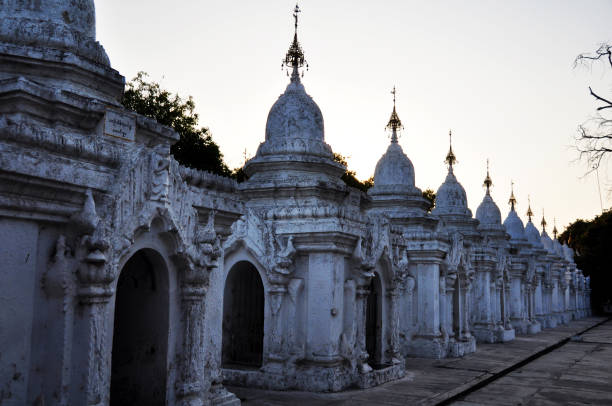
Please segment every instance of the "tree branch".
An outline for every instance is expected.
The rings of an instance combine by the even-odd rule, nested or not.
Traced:
[[[605,103],[609,105],[605,106],[602,106],[597,108],[598,111],[608,108],[611,108],[612,106],[612,101],[610,101],[598,95],[594,92],[590,86],[589,85],[589,90],[591,95],[596,99]]]

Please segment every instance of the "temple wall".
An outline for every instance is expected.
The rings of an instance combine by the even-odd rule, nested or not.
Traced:
[[[36,289],[39,285],[37,276],[38,247],[39,227],[35,222],[13,219],[0,218],[1,263],[0,298],[0,363],[0,400],[3,404],[18,405],[27,403],[27,391],[32,359],[31,352],[31,343],[35,313],[35,302],[39,294]]]

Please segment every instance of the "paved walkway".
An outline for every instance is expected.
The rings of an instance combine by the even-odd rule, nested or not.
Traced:
[[[612,405],[612,322],[608,322],[576,338],[559,348],[521,367],[479,390],[469,394],[452,405],[470,406],[495,404],[504,405]]]
[[[512,378],[519,370],[508,373],[519,364],[524,363],[541,353],[561,344],[571,337],[604,321],[602,318],[589,318],[570,323],[570,325],[547,330],[531,336],[519,336],[514,341],[503,344],[478,344],[476,353],[461,358],[438,360],[415,358],[407,358],[407,373],[405,378],[373,388],[362,390],[348,390],[340,393],[320,394],[290,391],[285,392],[229,387],[247,406],[310,405],[316,406],[355,405],[431,405],[454,402],[458,405],[501,404],[520,404],[522,397],[547,396],[545,390],[539,390],[538,381],[533,381],[534,387],[508,399],[508,403],[503,403],[501,396],[514,395],[513,389],[508,388],[504,395],[486,391],[502,380]],[[612,341],[612,321],[596,328],[583,335],[585,342],[577,343],[571,342],[560,348],[579,346],[588,352],[593,349],[587,345],[603,346]],[[602,357],[600,370],[588,376],[587,381],[598,379],[612,387],[612,371],[610,353],[605,352],[607,358]],[[574,387],[586,384],[580,376],[582,369],[591,367],[590,358],[584,358],[585,360],[569,379],[559,379],[557,384],[560,388],[568,380],[574,379]],[[472,394],[466,393],[504,374],[506,375]],[[571,352],[559,357],[567,361],[576,358],[576,354]],[[541,358],[547,357],[564,351],[557,350]],[[530,382],[529,375],[525,375],[525,386]],[[481,393],[482,398],[471,398]],[[465,394],[465,400],[458,397]],[[608,345],[607,351],[612,351]]]

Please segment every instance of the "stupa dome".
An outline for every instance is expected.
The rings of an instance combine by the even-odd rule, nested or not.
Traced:
[[[445,180],[439,188],[436,194],[435,206],[433,213],[438,215],[451,214],[465,215],[471,217],[471,212],[468,207],[467,202],[467,198],[465,190],[461,184],[457,180],[451,168],[449,171]]]
[[[514,209],[513,206],[503,224],[505,228],[507,233],[511,236],[511,240],[516,241],[521,241],[527,239],[523,223]]]
[[[476,217],[479,221],[479,229],[502,229],[501,218],[501,214],[497,205],[493,200],[490,194],[490,189],[493,183],[489,174],[489,162],[487,159],[487,174],[483,184],[486,188],[486,192],[482,202],[478,207],[476,213]]]
[[[540,234],[531,220],[529,220],[525,228],[525,233],[528,240],[535,248],[543,248],[543,243],[542,245]]]
[[[292,76],[291,81],[284,92],[274,104],[269,112],[266,125],[265,142],[261,144],[257,152],[257,156],[276,155],[308,155],[332,160],[333,154],[331,149],[324,141],[324,123],[322,114],[320,109],[311,96],[307,94],[296,70]]]
[[[324,141],[324,126],[323,117],[321,111],[315,102],[305,91],[304,86],[297,80],[292,82],[287,86],[286,90],[273,105],[268,115],[266,127],[266,141],[273,139],[288,139],[297,138],[307,140]]]
[[[415,176],[413,164],[403,151],[398,142],[398,130],[403,128],[395,107],[395,87],[392,92],[394,96],[394,106],[387,128],[392,131],[391,142],[385,153],[379,160],[375,168],[374,181],[374,187],[368,192],[373,195],[382,194],[410,195],[422,196],[421,190],[415,187]]]
[[[545,230],[543,230],[541,234],[541,241],[545,249],[550,253],[554,253],[553,244],[553,242],[549,235],[547,234]]]
[[[453,166],[457,161],[452,149],[452,143],[445,160],[448,166],[448,173],[446,178],[436,193],[435,206],[432,212],[437,215],[462,215],[471,217],[472,214],[467,205],[467,196],[464,188],[457,180],[453,171]],[[449,131],[449,137],[452,135]]]
[[[56,49],[72,52],[100,64],[110,66],[108,58],[104,50],[95,40],[96,33],[95,24],[95,8],[93,0],[45,0],[43,1],[7,1],[0,9],[0,41],[15,44]]]
[[[563,247],[564,255],[565,259],[570,262],[574,262],[574,250],[568,246],[567,245],[565,242],[562,246]]]
[[[479,227],[484,229],[491,228],[501,228],[501,214],[500,210],[497,205],[492,198],[489,193],[486,193],[481,203],[478,207],[476,211],[476,217],[480,223]]]
[[[249,177],[250,185],[273,182],[287,184],[295,184],[295,180],[311,182],[322,182],[344,187],[341,177],[346,169],[341,163],[334,161],[334,155],[331,148],[324,140],[324,120],[320,109],[311,96],[306,93],[301,77],[307,67],[303,52],[297,36],[297,17],[299,10],[297,6],[294,13],[295,23],[295,31],[292,43],[282,63],[291,71],[290,81],[285,90],[271,107],[267,119],[265,133],[265,141],[260,144],[255,156],[245,163],[244,170]]]

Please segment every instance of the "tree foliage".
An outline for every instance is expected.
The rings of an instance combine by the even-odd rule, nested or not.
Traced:
[[[356,188],[364,192],[368,192],[366,191],[373,186],[374,182],[372,177],[362,182],[356,178],[356,172],[348,169],[348,163],[346,159],[342,154],[334,153],[334,161],[335,161],[341,164],[346,168],[345,172],[342,176],[342,180],[349,186]]]
[[[597,102],[596,112],[595,116],[579,126],[576,142],[581,159],[585,159],[590,171],[598,168],[603,160],[608,157],[612,149],[612,98],[607,96],[603,96],[589,87],[589,93]],[[591,64],[595,62],[600,62],[612,69],[612,45],[604,43],[595,52],[582,54],[578,55],[575,61],[575,66],[582,64]]]
[[[602,305],[612,300],[612,271],[611,267],[612,261],[612,210],[608,210],[591,220],[585,220],[579,219],[569,225],[559,237],[559,241],[568,245],[576,251],[575,261],[578,268],[582,270],[585,276],[591,276],[592,303],[596,311],[601,309]]]
[[[428,188],[422,192],[424,198],[428,200],[430,204],[428,208],[427,207],[427,212],[430,213],[433,209],[435,206],[435,202],[436,194],[433,190]]]
[[[199,117],[195,111],[195,104],[191,96],[185,99],[164,89],[156,82],[148,80],[148,75],[144,72],[139,72],[135,78],[128,82],[121,103],[127,108],[140,114],[154,119],[161,124],[171,127],[179,134],[180,140],[171,147],[171,152],[177,161],[181,164],[188,167],[206,171],[223,176],[230,176],[231,172],[223,160],[223,156],[218,145],[214,142],[208,128],[198,126]]]

